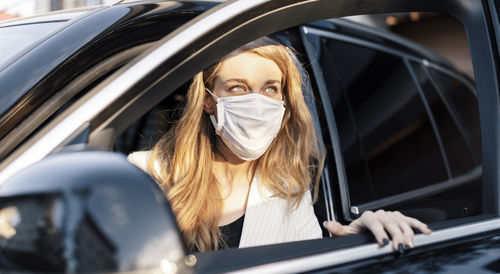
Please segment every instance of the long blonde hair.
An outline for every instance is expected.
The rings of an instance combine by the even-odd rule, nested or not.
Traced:
[[[190,250],[203,251],[217,249],[222,239],[218,224],[223,208],[223,201],[219,184],[212,170],[215,150],[215,131],[208,116],[203,109],[204,98],[208,95],[204,88],[212,89],[216,77],[223,59],[219,63],[196,75],[187,93],[187,102],[180,120],[158,141],[148,162],[148,170],[163,187],[174,211],[181,231]],[[280,131],[267,151],[257,161],[261,184],[277,196],[288,200],[290,205],[295,206],[312,184],[318,182],[323,160],[315,133],[310,112],[304,100],[301,74],[294,58],[289,49],[269,38],[264,37],[247,44],[229,55],[235,55],[242,52],[249,52],[274,61],[282,72],[283,98],[286,108]],[[155,163],[163,168],[157,172],[154,168]],[[318,187],[314,187],[315,197]]]

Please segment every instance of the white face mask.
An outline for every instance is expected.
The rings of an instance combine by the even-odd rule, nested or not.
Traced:
[[[273,99],[261,94],[253,93],[242,95],[218,98],[211,92],[207,89],[217,102],[217,122],[214,115],[210,115],[211,120],[216,130],[217,135],[219,135],[228,148],[237,156],[241,159],[249,161],[257,159],[264,154],[278,133],[280,129],[285,109],[283,101]]]

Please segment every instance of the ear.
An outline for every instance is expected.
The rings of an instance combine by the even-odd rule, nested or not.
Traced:
[[[213,98],[208,93],[206,96],[205,94],[203,106],[205,113],[210,114],[215,114],[216,104]]]

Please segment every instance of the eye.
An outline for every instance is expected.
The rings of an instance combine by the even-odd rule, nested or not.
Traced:
[[[246,91],[246,90],[243,86],[237,85],[239,86],[234,86],[230,88],[230,91],[238,93],[242,93]]]
[[[266,87],[264,91],[268,93],[276,93],[278,92],[278,88],[273,86],[269,86],[271,87]]]

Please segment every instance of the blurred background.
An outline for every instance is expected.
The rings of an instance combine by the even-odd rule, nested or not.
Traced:
[[[36,14],[59,10],[85,6],[89,6],[103,4],[111,1],[108,0],[0,0],[0,20],[5,20],[14,18],[18,17],[31,16]]]
[[[442,55],[452,62],[458,70],[474,79],[471,57],[466,34],[460,22],[449,16],[437,13],[428,13],[410,12],[412,13],[392,14],[381,14],[365,16],[359,16],[347,17],[350,19],[365,24],[385,29],[389,31],[394,32]]]
[[[365,24],[397,33],[426,47],[439,53],[451,61],[457,69],[472,78],[474,78],[469,48],[468,45],[466,35],[460,23],[448,16],[434,13],[416,13],[392,14],[385,14],[349,17],[349,19]],[[12,19],[19,17],[31,16],[42,13],[64,9],[104,4],[110,4],[121,1],[117,0],[0,0],[0,21]]]

